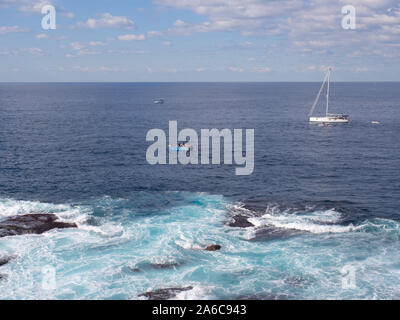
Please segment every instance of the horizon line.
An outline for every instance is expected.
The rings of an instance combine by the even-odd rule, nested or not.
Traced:
[[[293,81],[283,80],[281,81],[0,81],[0,84],[47,84],[56,83],[60,84],[65,83],[110,83],[108,84],[117,83],[167,83],[165,84],[172,83],[180,83],[184,84],[185,83],[321,83],[321,81]],[[374,81],[366,80],[364,81],[331,81],[331,83],[399,83],[400,80],[378,80]]]

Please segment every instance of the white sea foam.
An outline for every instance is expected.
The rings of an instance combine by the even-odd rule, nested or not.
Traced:
[[[26,214],[51,213],[57,216],[59,221],[74,223],[78,224],[78,229],[88,231],[95,232],[105,236],[121,235],[123,231],[123,226],[110,223],[108,223],[98,226],[93,226],[87,223],[89,218],[92,214],[92,209],[88,207],[74,206],[67,204],[59,204],[47,203],[36,201],[27,201],[8,199],[0,199],[0,218],[4,218],[12,216],[22,215]]]
[[[192,290],[182,291],[177,294],[176,297],[175,297],[170,300],[210,300],[215,299],[215,296],[212,294],[213,288],[206,287],[202,286],[194,286]]]
[[[351,224],[346,226],[335,224],[341,221],[341,214],[333,209],[328,210],[320,210],[309,213],[289,213],[285,212],[277,213],[273,209],[274,213],[267,213],[260,217],[252,217],[247,220],[258,228],[269,225],[279,228],[300,230],[317,234],[328,233],[339,233],[355,231],[361,228],[363,226],[355,226]]]
[[[33,213],[47,213],[64,212],[72,209],[70,206],[62,204],[56,204],[44,203],[36,201],[27,201],[8,199],[0,199],[0,217],[5,217]]]
[[[79,229],[56,230],[39,235],[0,238],[0,255],[15,255],[15,259],[1,267],[0,273],[7,276],[0,283],[0,299],[120,299],[137,298],[141,293],[162,288],[193,286],[191,290],[179,292],[174,299],[214,299],[269,292],[273,296],[285,296],[299,298],[350,298],[359,297],[398,298],[399,278],[398,266],[395,261],[400,255],[398,247],[400,224],[394,221],[379,219],[368,221],[359,226],[341,226],[342,215],[336,210],[317,210],[311,207],[296,213],[294,209],[282,210],[277,207],[271,207],[261,217],[240,205],[232,204],[237,210],[242,210],[257,227],[251,228],[231,228],[224,225],[229,211],[224,209],[227,202],[220,196],[201,194],[183,194],[177,205],[166,206],[156,213],[135,215],[135,207],[116,206],[112,199],[105,205],[103,199],[93,201],[92,205],[80,206],[69,204],[60,205],[26,201],[0,200],[1,207],[9,215],[39,212],[52,212],[66,220],[78,222]],[[265,225],[309,231],[311,236],[289,238],[284,241],[241,241],[243,233],[250,236]],[[341,290],[341,267],[350,263],[357,268],[357,289],[350,292]],[[41,288],[42,266],[53,266],[56,270],[57,290],[47,292]],[[207,252],[199,249],[214,243],[220,244],[223,248],[217,252]],[[297,279],[312,279],[304,282],[300,293],[295,281],[284,281],[292,275]],[[93,214],[101,204],[103,212],[114,210],[113,214],[95,218]],[[174,263],[177,267],[161,269],[148,267],[150,263],[162,264]],[[361,232],[347,232],[361,228]],[[132,271],[136,266],[141,272]],[[319,236],[326,233],[336,234]],[[97,220],[93,226],[91,220]]]

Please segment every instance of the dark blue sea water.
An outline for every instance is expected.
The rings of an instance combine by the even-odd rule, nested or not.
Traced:
[[[350,115],[351,123],[326,127],[308,124],[307,115],[319,88],[319,83],[130,83],[61,84],[0,84],[0,218],[19,214],[49,212],[58,214],[61,219],[78,223],[79,229],[55,230],[44,234],[0,238],[0,256],[13,254],[16,258],[0,269],[0,273],[8,275],[0,283],[0,299],[54,298],[59,299],[137,299],[140,293],[160,288],[192,286],[192,290],[180,294],[177,298],[222,299],[246,298],[273,299],[307,299],[400,298],[400,147],[400,83],[332,83],[331,112],[344,112]],[[178,129],[255,129],[255,169],[251,176],[235,176],[236,165],[149,165],[146,161],[146,133],[153,128],[168,130],[169,120],[178,120]],[[56,290],[42,286],[44,266],[54,267],[56,277]],[[253,227],[237,228],[228,225],[234,215],[247,216]],[[345,268],[354,270],[355,283],[349,288],[343,285]],[[222,250],[208,253],[198,249],[213,243],[221,244]],[[155,264],[172,264],[172,268],[151,268]],[[152,102],[157,98],[164,98],[166,103],[158,106]],[[316,111],[324,112],[321,104]]]

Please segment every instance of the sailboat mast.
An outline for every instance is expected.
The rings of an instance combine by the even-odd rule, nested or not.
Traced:
[[[327,94],[326,99],[327,97],[326,108],[326,116],[328,116],[329,104],[330,87],[330,80],[331,68],[329,68],[328,71],[328,79],[327,90]]]
[[[313,104],[309,113],[309,117],[311,117],[319,100],[324,88],[325,84],[327,80],[328,74],[326,74],[323,81],[319,91],[315,100]]]

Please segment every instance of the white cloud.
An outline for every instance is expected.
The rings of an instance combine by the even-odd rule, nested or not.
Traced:
[[[71,54],[69,53],[64,56],[67,58],[75,58],[79,56],[96,55],[100,54],[100,52],[93,50],[88,49],[86,44],[85,44],[78,42],[72,42],[69,44],[72,49],[76,51],[75,53]],[[97,43],[93,43],[91,42],[90,41],[89,46],[96,46]]]
[[[178,19],[178,21],[177,19],[174,23],[174,26],[179,27],[185,26],[187,24],[183,21]]]
[[[161,36],[163,33],[159,31],[152,30],[147,32],[147,36],[152,37],[157,36]]]
[[[73,48],[71,49],[77,50],[81,50],[85,48],[87,46],[83,44],[78,42],[71,42],[70,45]]]
[[[78,51],[77,55],[79,56],[92,55],[96,55],[100,54],[100,52],[92,50],[87,49],[83,49],[83,50]]]
[[[98,19],[91,18],[89,19],[85,22],[79,22],[77,25],[80,27],[86,27],[91,29],[106,28],[132,29],[136,28],[134,22],[127,17],[123,16],[113,16],[109,13],[102,13],[104,14],[100,14]]]
[[[43,39],[48,38],[48,35],[44,33],[40,33],[42,34],[37,34],[35,37],[38,39]]]
[[[67,58],[75,58],[81,56],[96,55],[100,54],[100,52],[92,50],[87,49],[83,49],[76,52],[77,53],[71,54],[69,53],[64,56]]]
[[[165,41],[161,43],[165,46],[171,46],[171,42],[169,41]]]
[[[183,26],[187,26],[186,30],[181,30],[187,33],[192,32],[205,32],[214,31],[237,30],[243,31],[257,28],[261,29],[267,20],[273,21],[275,17],[286,14],[292,10],[297,8],[301,5],[300,1],[294,0],[206,0],[193,0],[189,1],[185,0],[157,0],[161,4],[170,7],[189,10],[207,17],[209,20],[199,24],[191,24],[178,19],[174,24],[178,29]]]
[[[316,65],[310,65],[308,66],[304,66],[297,70],[297,72],[300,72],[305,73],[310,72],[317,71],[317,69],[318,69]]]
[[[98,70],[98,71],[105,72],[121,72],[126,71],[126,70],[114,67],[101,66]]]
[[[243,72],[244,70],[243,68],[239,68],[230,66],[229,68],[228,66],[228,70],[234,72]]]
[[[0,28],[0,35],[3,35],[9,33],[16,33],[27,32],[30,30],[28,29],[23,27],[17,26],[3,26],[1,27]]]
[[[46,0],[0,0],[0,6],[1,8],[2,4],[5,6],[9,6],[11,5],[16,6],[19,11],[32,13],[36,13],[41,14],[41,12],[42,8],[46,5],[51,5],[55,6],[57,14],[58,14],[67,18],[74,18],[75,14],[66,10],[62,7],[58,6],[54,4],[54,1]]]
[[[74,65],[73,70],[83,72],[89,72],[90,70],[91,69],[87,66],[75,66]]]
[[[357,73],[369,71],[369,69],[365,67],[358,67],[354,69],[354,72]]]
[[[264,73],[270,72],[272,70],[268,67],[258,67],[254,68],[254,70],[255,72]]]
[[[75,17],[75,14],[72,12],[66,12],[62,15],[68,18],[72,18],[71,19]]]
[[[24,0],[17,0],[12,2],[19,4],[19,9],[20,11],[29,12],[41,13],[43,6],[48,5],[53,5],[51,1],[43,0],[34,1]]]
[[[13,50],[9,50],[5,49],[4,50],[0,50],[0,55],[10,56],[10,57],[23,55],[26,54],[32,55],[35,56],[43,56],[44,54],[43,50],[39,48],[33,47],[31,48],[22,48]]]
[[[36,48],[24,48],[19,50],[24,53],[28,53],[35,56],[40,56],[44,55],[44,53],[42,49],[38,48],[34,47]]]
[[[187,35],[197,32],[237,31],[246,36],[259,35],[273,36],[278,34],[283,35],[289,40],[289,48],[291,43],[295,45],[291,49],[302,53],[311,52],[314,47],[313,54],[326,54],[326,48],[337,51],[347,49],[353,45],[367,44],[369,49],[384,45],[386,52],[389,47],[395,47],[400,41],[400,10],[398,0],[339,0],[335,1],[327,0],[312,0],[306,1],[292,0],[156,0],[159,4],[181,10],[188,10],[204,17],[206,21],[199,23],[192,23],[180,20],[176,20],[173,28],[169,32]],[[342,7],[351,4],[356,8],[357,25],[356,30],[344,30],[341,23],[344,16],[341,11]]]
[[[82,66],[79,65],[68,68],[62,67],[57,68],[60,71],[65,72],[69,72],[74,71],[72,72],[94,73],[99,72],[103,73],[107,73],[114,72],[114,73],[127,71],[127,69],[122,69],[117,67],[113,67],[105,66],[96,67]]]
[[[163,70],[168,73],[177,73],[180,71],[176,68],[170,68]]]
[[[127,35],[122,35],[118,36],[118,39],[122,41],[141,41],[146,39],[145,35],[141,34],[140,35],[132,34],[125,34]]]
[[[199,14],[214,17],[231,17],[240,19],[241,18],[257,18],[273,16],[284,12],[291,8],[296,8],[299,1],[293,0],[268,1],[262,0],[206,0],[208,1],[200,0],[193,0],[189,1],[185,0],[159,0],[159,3],[169,6],[181,9],[186,9],[191,10]]]
[[[99,46],[107,46],[108,44],[104,42],[100,41],[92,41],[88,43],[90,44],[88,45],[96,47]]]

